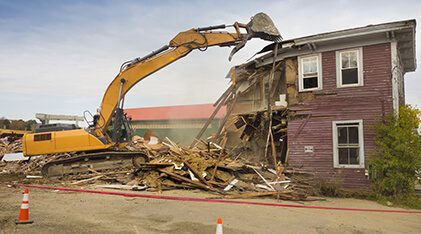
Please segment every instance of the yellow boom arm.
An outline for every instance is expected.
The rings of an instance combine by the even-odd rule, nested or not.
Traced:
[[[193,29],[180,33],[170,41],[169,46],[165,46],[153,54],[142,59],[136,59],[129,62],[127,64],[114,79],[108,87],[102,100],[99,113],[99,117],[95,127],[95,135],[98,137],[106,136],[106,129],[110,122],[114,112],[124,98],[125,94],[137,83],[155,72],[190,53],[193,49],[204,49],[211,46],[226,46],[235,45],[244,46],[245,42],[252,37],[248,30],[246,34],[240,33],[240,27],[247,29],[245,24],[234,23],[236,33],[222,32],[200,32],[199,29]],[[210,27],[205,29],[221,28],[226,26],[222,25],[220,26]]]
[[[188,30],[180,33],[171,40],[169,44],[156,51],[142,58],[137,58],[123,64],[118,74],[108,87],[103,97],[98,114],[94,116],[94,121],[89,129],[77,129],[71,130],[28,133],[23,136],[23,151],[26,156],[46,154],[50,154],[70,152],[95,152],[111,148],[117,144],[130,141],[126,121],[122,121],[123,115],[123,107],[124,97],[129,90],[140,81],[155,72],[190,53],[194,49],[205,49],[211,46],[227,46],[236,45],[229,58],[236,52],[244,46],[249,39],[256,37],[266,40],[276,41],[281,39],[279,32],[273,24],[272,20],[265,13],[257,13],[248,24],[235,23],[229,27],[234,27],[236,33],[232,33],[225,31],[210,31],[217,29],[223,29],[228,26],[222,25]],[[240,28],[246,29],[246,33],[241,33]],[[111,122],[114,128],[110,130]]]

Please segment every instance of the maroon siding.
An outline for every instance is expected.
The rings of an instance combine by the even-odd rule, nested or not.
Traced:
[[[365,165],[367,169],[367,160],[375,148],[373,125],[385,115],[392,111],[391,57],[390,43],[381,44],[363,47],[363,86],[355,87],[337,88],[336,81],[336,60],[335,51],[326,52],[322,53],[322,67],[323,89],[317,92],[314,100],[308,101],[302,105],[291,106],[291,110],[296,110],[298,114],[310,114],[310,118],[304,119],[290,120],[288,126],[289,164],[295,167],[301,167],[306,170],[311,170],[321,177],[337,180],[344,188],[353,189],[361,189],[368,188],[369,182],[365,175],[365,169],[350,169],[346,168],[334,169],[333,160],[332,121],[363,119]],[[304,146],[314,146],[314,153],[304,153]]]

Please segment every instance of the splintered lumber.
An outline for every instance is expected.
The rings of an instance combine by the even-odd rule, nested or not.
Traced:
[[[179,175],[162,169],[158,169],[159,172],[164,173],[170,176],[171,177],[175,178],[177,180],[191,184],[195,186],[196,187],[201,188],[207,190],[212,190],[211,187],[202,184],[196,181],[194,181]]]
[[[234,85],[230,85],[228,89],[223,93],[213,105],[215,107],[224,99],[231,94],[234,88]]]
[[[235,184],[239,182],[239,180],[238,179],[234,179],[228,184],[230,185],[227,185],[224,189],[224,191],[228,191],[233,187],[234,187]]]
[[[203,183],[210,187],[212,187],[212,185],[206,181],[200,173],[187,162],[184,162],[184,163],[190,170],[195,176],[197,178]]]
[[[221,159],[221,155],[218,155],[218,158],[216,163],[215,164],[214,168],[212,172],[211,179],[210,179],[211,181],[214,180],[218,165],[218,163],[219,163]]]
[[[269,184],[269,182],[258,172],[255,168],[251,168],[257,173],[255,174],[258,174],[265,183],[273,190],[275,190],[271,184]]]
[[[275,195],[282,194],[289,194],[293,192],[294,191],[289,190],[286,190],[282,191],[275,191],[261,192],[243,193],[239,194],[227,195],[223,196],[223,198],[232,199],[243,198],[247,198],[258,197]]]
[[[225,117],[224,117],[222,122],[221,122],[216,134],[217,138],[218,137],[220,136],[222,131],[224,128],[226,123],[232,112],[234,108],[238,98],[241,94],[241,92],[238,92],[235,96],[231,103],[230,102],[230,106],[228,110],[225,114]]]
[[[219,111],[222,106],[224,105],[225,101],[228,97],[230,95],[228,95],[223,98],[215,109],[214,111],[204,125],[191,144],[190,147],[191,148],[193,148],[198,140],[202,137],[203,133],[205,132],[209,125],[213,120],[216,115]]]

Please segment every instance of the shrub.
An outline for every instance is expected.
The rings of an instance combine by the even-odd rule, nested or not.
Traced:
[[[384,121],[376,125],[376,138],[377,150],[376,155],[369,161],[370,169],[370,177],[372,181],[372,188],[377,195],[397,198],[404,196],[413,196],[414,192],[414,186],[416,179],[416,170],[421,169],[421,138],[418,132],[420,122],[419,118],[421,111],[408,105],[400,107],[399,113],[399,117],[393,114],[389,115]]]

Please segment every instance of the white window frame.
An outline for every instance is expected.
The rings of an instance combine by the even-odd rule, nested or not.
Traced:
[[[356,120],[336,121],[332,121],[332,125],[333,147],[333,156],[334,168],[365,168],[364,143],[363,122],[363,120],[359,119],[361,120]],[[360,148],[359,149],[359,160],[360,160],[358,165],[340,164],[339,163],[338,141],[338,130],[337,125],[340,124],[358,124],[359,144]]]
[[[299,87],[299,91],[302,92],[308,91],[321,90],[322,88],[322,66],[321,53],[316,53],[318,54],[314,54],[302,56],[298,56],[298,63]],[[303,69],[303,65],[302,60],[306,58],[310,58],[311,57],[316,57],[317,59],[317,73],[318,83],[318,87],[314,88],[310,88],[304,89],[304,84]]]
[[[336,64],[337,88],[363,86],[363,53],[362,46],[358,48],[348,49],[344,50],[336,51]],[[357,59],[358,79],[358,83],[354,84],[347,84],[343,85],[342,82],[342,54],[347,52],[357,52]]]

